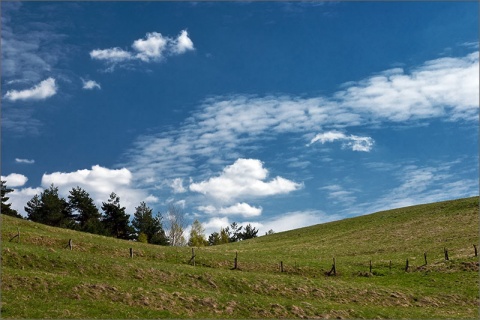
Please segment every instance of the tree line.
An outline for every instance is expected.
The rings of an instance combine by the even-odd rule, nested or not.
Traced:
[[[152,209],[143,201],[135,209],[132,220],[126,212],[126,208],[121,206],[119,196],[112,192],[108,200],[102,203],[101,213],[87,191],[77,186],[70,191],[67,199],[60,196],[57,188],[52,184],[49,188],[34,196],[24,207],[27,214],[26,219],[47,225],[118,238],[160,245],[183,246],[187,245],[196,247],[221,244],[239,241],[257,237],[258,230],[249,224],[244,229],[234,221],[229,227],[221,228],[219,232],[213,232],[207,239],[203,225],[197,219],[192,223],[188,243],[184,236],[186,225],[184,210],[176,204],[170,204],[164,218],[160,212],[154,215]],[[5,181],[1,181],[1,213],[20,218],[24,218],[6,202],[9,200],[8,194],[14,191],[8,188]]]

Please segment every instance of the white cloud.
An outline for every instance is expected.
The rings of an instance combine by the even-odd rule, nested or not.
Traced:
[[[259,229],[259,235],[263,235],[270,230],[274,230],[275,232],[279,232],[291,230],[314,225],[342,219],[343,217],[340,215],[329,215],[321,211],[317,210],[307,210],[305,211],[299,211],[289,212],[279,216],[256,223],[252,223],[252,227],[253,226]],[[247,222],[244,222],[243,225],[248,224]]]
[[[321,188],[321,190],[326,190],[328,193],[328,198],[334,201],[334,203],[343,203],[341,204],[348,205],[354,203],[357,197],[353,196],[354,192],[349,190],[347,190],[341,186],[337,184],[332,184],[334,185],[329,185]]]
[[[226,167],[220,175],[198,183],[192,183],[189,187],[191,191],[201,193],[221,202],[229,202],[240,198],[261,197],[288,193],[300,189],[303,185],[280,177],[276,177],[268,182],[264,182],[268,174],[268,170],[263,168],[263,164],[260,160],[252,159],[239,159],[233,164]]]
[[[90,56],[92,59],[99,60],[106,60],[106,61],[115,63],[116,62],[120,62],[124,61],[131,60],[133,57],[131,53],[117,47],[116,48],[106,49],[97,49],[93,50],[90,52]]]
[[[121,198],[121,205],[127,207],[127,213],[133,214],[135,207],[139,205],[141,201],[152,203],[158,202],[158,198],[148,193],[144,190],[133,187],[133,175],[127,168],[119,169],[110,169],[96,165],[90,169],[85,169],[72,172],[56,172],[49,174],[44,174],[42,178],[42,186],[47,187],[52,184],[59,188],[59,192],[62,196],[67,197],[71,189],[78,186],[85,189],[96,203],[100,209],[101,203],[107,201],[111,193],[114,192]]]
[[[335,96],[338,100],[341,107],[350,108],[354,111],[373,116],[377,119],[397,122],[413,119],[424,119],[444,116],[452,120],[463,119],[473,120],[478,118],[479,72],[479,57],[477,51],[464,57],[458,58],[442,58],[425,62],[422,66],[415,68],[410,74],[406,74],[403,69],[398,68],[385,71],[377,75],[353,84],[345,90],[338,92]]]
[[[30,164],[34,164],[35,162],[35,160],[31,159],[26,159],[16,158],[15,161],[17,163]]]
[[[245,217],[252,217],[261,215],[263,209],[251,206],[244,202],[240,202],[242,203],[237,203],[231,206],[217,208],[211,205],[203,206],[198,206],[198,210],[210,215],[239,215]]]
[[[163,51],[165,50],[169,39],[164,38],[161,34],[156,32],[147,33],[145,39],[141,39],[135,40],[132,46],[138,53],[137,53],[136,57],[141,60],[145,62],[153,61],[161,59]]]
[[[181,178],[176,178],[171,181],[170,186],[173,190],[174,193],[184,193],[187,191],[185,187],[183,185],[183,179]]]
[[[28,178],[21,174],[13,173],[6,176],[1,176],[1,180],[4,181],[6,181],[6,185],[9,187],[19,187],[25,185],[25,184],[28,180]]]
[[[180,54],[190,50],[194,50],[194,46],[192,40],[188,37],[188,33],[186,30],[182,30],[180,34],[177,38],[173,43],[172,50],[173,53]]]
[[[463,57],[435,59],[414,68],[408,73],[401,69],[392,69],[357,82],[350,82],[330,97],[320,96],[307,98],[292,96],[259,96],[237,95],[207,98],[178,129],[139,137],[132,148],[128,153],[126,166],[146,185],[149,178],[157,180],[164,179],[186,178],[194,172],[201,175],[211,174],[210,169],[218,164],[230,163],[243,155],[245,150],[256,147],[263,141],[279,134],[299,135],[305,137],[307,143],[319,132],[339,132],[353,126],[380,126],[385,122],[409,123],[411,119],[429,121],[435,119],[442,119],[451,121],[464,120],[474,123],[478,122],[478,52]],[[353,150],[366,152],[373,149],[373,138],[342,133],[347,139],[340,141],[344,147]],[[205,165],[198,167],[196,161],[200,161]]]
[[[19,214],[25,217],[27,216],[26,212],[25,212],[24,208],[28,202],[36,195],[38,195],[43,192],[43,188],[37,187],[39,188],[32,188],[28,188],[16,189],[11,193],[8,194],[12,209],[16,210]]]
[[[184,29],[176,39],[165,37],[161,33],[155,32],[146,33],[145,37],[133,41],[132,46],[133,52],[124,50],[117,47],[108,49],[95,49],[90,52],[90,58],[98,60],[103,60],[109,63],[114,64],[132,60],[139,60],[143,62],[155,62],[162,61],[166,56],[179,55],[195,49],[192,41],[188,36],[188,32]]]
[[[309,146],[318,141],[319,141],[323,144],[327,142],[333,142],[337,140],[344,141],[343,146],[345,148],[349,148],[355,151],[370,152],[374,144],[374,140],[370,137],[364,137],[353,135],[347,135],[341,132],[337,131],[330,131],[324,133],[318,134],[313,138],[307,146]]]
[[[83,89],[87,90],[100,89],[102,89],[101,88],[100,84],[93,80],[86,80],[86,81],[82,79],[83,85]]]
[[[443,163],[436,166],[426,166],[420,167],[416,165],[407,165],[396,169],[396,175],[399,185],[382,195],[373,203],[362,205],[362,207],[366,207],[365,212],[371,212],[409,206],[426,203],[430,203],[473,196],[478,195],[478,179],[463,178],[458,176],[458,170],[453,169],[456,163],[457,162]]]
[[[47,79],[40,82],[40,83],[29,89],[21,90],[20,91],[14,90],[10,90],[5,94],[4,98],[10,101],[25,100],[23,101],[34,100],[43,100],[48,98],[56,94],[58,89],[56,85],[55,79],[51,77]]]

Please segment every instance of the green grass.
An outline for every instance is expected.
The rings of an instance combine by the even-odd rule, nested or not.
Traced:
[[[479,318],[478,260],[474,255],[473,244],[478,244],[478,197],[392,210],[275,234],[237,243],[196,249],[196,267],[189,265],[191,248],[162,247],[54,228],[2,215],[2,299],[1,314],[3,318],[295,318]],[[337,276],[326,276],[332,265],[333,256],[336,260]],[[237,251],[239,270],[231,270]],[[17,226],[20,230],[20,243],[15,239],[9,241],[17,232]],[[67,248],[69,238],[73,241],[73,252]],[[444,259],[444,248],[448,249],[450,261]],[[134,249],[134,259],[129,258],[129,247]],[[407,258],[410,265],[408,273],[404,269]],[[279,272],[280,260],[284,265],[284,273]],[[424,252],[427,253],[428,264],[424,265]],[[373,267],[369,274],[370,259]]]

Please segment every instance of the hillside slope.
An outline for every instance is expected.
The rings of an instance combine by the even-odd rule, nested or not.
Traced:
[[[478,259],[474,254],[474,244],[478,244],[478,197],[470,198],[392,210],[271,235],[237,243],[195,249],[195,267],[190,262],[193,249],[155,246],[55,228],[2,215],[2,305],[1,314],[3,318],[294,318],[478,318]],[[334,257],[336,264],[336,275],[326,276],[332,267]],[[237,253],[239,269],[231,270]],[[449,260],[445,260],[444,249],[448,250]],[[73,251],[67,246],[72,238]],[[20,242],[16,236],[18,228],[20,232]],[[130,259],[130,247],[135,255]],[[405,272],[407,258],[410,266]],[[280,273],[280,262],[284,270]]]

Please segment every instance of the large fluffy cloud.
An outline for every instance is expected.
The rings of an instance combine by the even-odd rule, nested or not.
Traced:
[[[20,187],[24,185],[28,180],[28,178],[21,174],[13,173],[6,176],[1,176],[1,180],[4,181],[6,181],[6,185],[9,187]]]
[[[133,186],[133,175],[127,168],[119,169],[110,169],[96,165],[89,169],[85,169],[72,172],[56,172],[48,174],[44,174],[42,178],[42,186],[47,187],[51,184],[59,187],[59,191],[62,196],[66,197],[71,189],[78,186],[84,188],[91,196],[99,206],[109,198],[110,193],[115,192],[121,199],[121,204],[127,208],[127,212],[134,213],[135,207],[139,205],[141,201],[152,202],[159,201],[156,197],[148,194],[145,190],[138,189]]]
[[[263,163],[259,160],[255,159],[239,159],[233,164],[226,167],[220,175],[198,183],[192,183],[189,187],[191,191],[201,193],[221,202],[228,203],[240,198],[246,198],[270,196],[280,194],[285,194],[300,189],[303,185],[278,176],[269,181],[263,181],[267,178],[268,170],[263,167]]]
[[[21,90],[10,90],[5,94],[4,98],[10,101],[14,101],[21,100],[25,101],[32,100],[43,100],[49,98],[57,93],[57,88],[55,79],[51,77],[47,79],[40,82],[40,83],[29,89]]]

